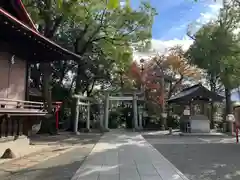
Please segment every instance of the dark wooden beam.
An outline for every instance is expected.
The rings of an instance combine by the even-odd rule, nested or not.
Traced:
[[[3,39],[8,42],[12,43],[11,46],[15,46],[14,49],[16,51],[23,56],[27,56],[29,58],[24,58],[26,59],[33,62],[50,61],[56,60],[71,59],[75,59],[79,60],[80,56],[68,50],[63,48],[45,37],[27,26],[22,23],[0,8],[0,26],[1,30],[0,39]],[[19,48],[21,48],[21,52],[20,50]]]

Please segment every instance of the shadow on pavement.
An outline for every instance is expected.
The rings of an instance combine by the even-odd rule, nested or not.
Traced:
[[[72,177],[82,164],[83,160],[79,160],[79,161],[72,162],[68,164],[62,165],[57,165],[50,167],[45,167],[47,168],[41,167],[43,168],[37,168],[37,167],[26,170],[21,171],[17,173],[15,173],[3,179],[1,177],[1,180],[70,180]]]
[[[144,173],[145,169],[140,169],[144,167],[138,167],[137,164],[141,165],[144,161],[144,165],[148,164],[150,166],[153,164],[153,159],[147,156],[143,153],[151,153],[148,151],[152,151],[152,153],[156,153],[153,149],[144,149],[148,148],[149,144],[143,139],[141,135],[134,133],[128,136],[120,132],[116,133],[117,134],[112,133],[110,138],[104,135],[100,142],[98,151],[94,151],[86,160],[88,163],[88,165],[82,163],[91,150],[83,148],[81,149],[76,149],[68,153],[61,155],[60,158],[55,158],[47,162],[38,165],[32,168],[18,172],[4,179],[0,178],[2,180],[71,180],[90,180],[101,179],[99,180],[114,179],[116,178],[116,171],[118,170],[120,174],[121,170],[130,171],[135,178],[137,176],[133,173]],[[155,172],[151,172],[160,179],[159,173],[169,179],[183,179],[181,174],[177,170],[173,169],[170,174],[164,172],[166,171],[166,167],[161,162],[155,161],[155,163],[159,163],[161,164],[154,164],[157,166],[150,168]],[[117,154],[120,153],[122,158],[124,157],[123,161],[113,154]],[[131,167],[125,165],[129,163],[133,163]],[[138,149],[139,153],[134,153],[136,149]],[[122,179],[123,180],[130,178],[131,177],[127,177]],[[112,159],[109,159],[109,155],[110,155]],[[75,178],[71,178],[75,175],[76,174]],[[81,164],[83,166],[80,168]]]
[[[0,174],[0,179],[3,180],[43,180],[41,179],[48,180],[66,180],[71,178],[80,166],[83,161],[87,155],[91,152],[95,144],[100,140],[101,134],[92,133],[86,134],[82,134],[73,137],[66,134],[62,135],[47,137],[46,135],[43,139],[43,136],[39,137],[34,137],[34,142],[37,144],[43,143],[48,144],[59,142],[61,143],[74,144],[78,144],[77,148],[62,154],[59,156],[49,159],[31,167],[17,172],[13,172],[1,171]],[[63,151],[64,147],[57,149],[54,151],[58,154],[58,151]],[[32,156],[36,156],[39,154],[32,154]]]
[[[49,145],[58,143],[57,144],[61,143],[69,145],[79,144],[86,144],[93,143],[96,136],[100,136],[103,134],[101,133],[82,133],[78,135],[75,135],[69,132],[62,132],[57,135],[53,135],[51,136],[43,134],[37,134],[30,137],[30,143],[33,145],[42,145],[49,144]]]
[[[0,174],[0,179],[3,180],[66,180],[71,179],[71,178],[79,168],[85,159],[89,154],[92,150],[95,144],[99,141],[100,137],[95,135],[93,138],[89,139],[89,143],[87,143],[91,146],[87,146],[79,147],[70,151],[48,160],[40,163],[32,167],[27,169],[21,170],[17,172],[5,174],[2,177]],[[63,149],[59,149],[60,152]]]
[[[144,135],[145,138],[161,153],[182,172],[191,180],[240,180],[240,160],[239,156],[240,148],[239,144],[235,144],[235,139],[231,137],[205,137],[207,136],[199,137],[193,137],[181,136],[177,137],[155,136]]]

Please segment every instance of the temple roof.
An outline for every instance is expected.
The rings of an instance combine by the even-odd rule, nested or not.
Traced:
[[[1,30],[0,39],[7,42],[11,42],[11,45],[15,45],[17,47],[12,47],[13,51],[18,53],[22,55],[22,58],[30,59],[32,61],[41,61],[45,60],[46,61],[68,59],[79,59],[80,56],[62,47],[40,34],[35,27],[33,22],[22,4],[21,0],[0,0],[0,26]],[[30,55],[31,52],[31,57]]]
[[[0,5],[1,9],[2,8],[12,15],[17,19],[36,31],[37,31],[37,29],[34,24],[34,23],[24,6],[21,0],[1,0]]]
[[[197,84],[195,85],[184,89],[173,97],[168,100],[168,103],[188,103],[191,101],[197,100],[210,101],[222,101],[224,97],[217,94],[217,93],[210,91],[201,84]]]

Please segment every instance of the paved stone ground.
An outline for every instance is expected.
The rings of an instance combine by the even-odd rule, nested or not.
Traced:
[[[138,133],[129,132],[123,131],[116,131],[114,130],[102,136],[100,140],[89,155],[86,160],[73,177],[72,180],[189,180],[177,169],[167,160],[154,148]]]
[[[84,139],[78,140],[78,143],[83,142],[83,144],[69,151],[58,156],[39,163],[39,164],[32,166],[32,167],[23,169],[16,172],[9,172],[5,171],[1,173],[0,174],[0,179],[3,180],[59,180],[66,180],[71,179],[71,178],[75,173],[85,158],[91,151],[94,146],[99,139],[100,137],[99,135],[95,136],[94,135],[89,138],[89,136],[88,135],[84,141]],[[25,165],[25,163],[32,163],[28,161],[24,161],[27,159],[22,159],[21,163],[17,165],[24,167]],[[74,143],[76,146],[77,142],[75,141],[71,140],[67,142],[71,144]],[[42,158],[35,155],[31,157],[33,159],[37,159]],[[10,171],[11,170],[11,166],[9,166]],[[59,153],[57,151],[57,149],[55,153]],[[45,143],[48,141],[44,141]]]
[[[235,144],[235,138],[229,137],[187,137],[152,135],[144,135],[145,139],[150,143],[160,152],[172,163],[183,173],[191,180],[240,180],[240,144]]]

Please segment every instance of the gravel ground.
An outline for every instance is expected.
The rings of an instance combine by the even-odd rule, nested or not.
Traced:
[[[0,176],[0,180],[70,180],[75,173],[77,171],[87,155],[90,153],[95,144],[99,139],[99,137],[97,137],[90,142],[92,143],[88,143],[87,147],[80,147],[54,158],[48,160],[28,169],[9,175]]]
[[[144,136],[149,143],[150,143],[171,162],[183,173],[191,180],[240,180],[240,145],[235,143],[234,138],[206,137],[191,137],[151,136]]]

